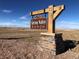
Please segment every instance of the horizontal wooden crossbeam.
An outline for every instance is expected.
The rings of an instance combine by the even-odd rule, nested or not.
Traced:
[[[39,10],[31,12],[30,15],[35,15],[47,13],[49,12],[49,9],[47,8],[45,9]],[[62,8],[60,9],[64,9],[64,5],[62,5],[54,7],[54,11],[57,11],[55,10]]]

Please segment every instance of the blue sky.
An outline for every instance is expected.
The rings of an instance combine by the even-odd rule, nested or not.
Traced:
[[[0,26],[15,27],[29,27],[30,25],[30,23],[31,17],[29,13],[32,11],[33,11],[46,8],[50,5],[56,5],[56,6],[64,4],[65,5],[65,9],[59,16],[56,21],[56,28],[69,29],[79,29],[79,0],[0,0]]]

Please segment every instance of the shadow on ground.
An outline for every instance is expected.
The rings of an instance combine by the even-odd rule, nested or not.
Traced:
[[[75,48],[79,43],[79,41],[67,39],[65,40],[63,40],[62,33],[61,34],[57,34],[55,35],[56,43],[56,55],[66,52],[67,50]]]

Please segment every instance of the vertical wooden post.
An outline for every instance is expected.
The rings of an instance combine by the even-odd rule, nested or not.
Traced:
[[[50,5],[48,8],[48,33],[53,33],[53,29],[54,31],[53,26],[54,26],[53,23],[53,12],[54,8],[53,5]]]

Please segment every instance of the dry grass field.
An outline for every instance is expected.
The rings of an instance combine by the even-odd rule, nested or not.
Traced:
[[[4,27],[6,28],[0,28],[0,59],[48,59],[48,54],[47,56],[46,52],[42,52],[38,50],[40,49],[37,48],[38,41],[41,39],[39,39],[41,35],[40,36],[40,32],[46,32],[46,30],[33,30],[21,28],[8,28]],[[64,52],[56,56],[56,59],[79,59],[79,45],[75,45],[77,46]],[[56,33],[63,33],[62,38],[63,36],[63,40],[72,40],[79,41],[79,30],[56,30]],[[52,58],[51,54],[50,56],[49,54],[50,59]]]

